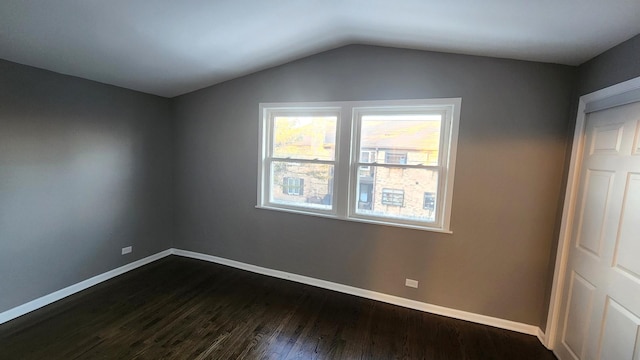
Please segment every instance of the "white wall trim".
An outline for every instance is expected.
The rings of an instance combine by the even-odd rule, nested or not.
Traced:
[[[0,313],[0,324],[4,323],[50,304],[103,282],[137,268],[163,258],[172,254],[172,249],[168,249],[109,271],[95,276],[88,279],[36,299],[8,310]]]
[[[537,328],[537,337],[542,344],[548,349],[551,350],[547,345],[547,341],[545,332],[540,328]]]
[[[554,273],[546,330],[546,343],[542,343],[549,349],[555,349],[558,333],[560,309],[563,296],[562,292],[568,259],[569,247],[573,222],[573,214],[575,207],[579,182],[580,168],[584,143],[584,132],[586,116],[585,110],[590,103],[614,97],[640,88],[640,76],[633,79],[608,87],[580,97],[579,102],[571,154],[570,164],[561,223]]]
[[[277,278],[288,280],[313,286],[383,302],[430,313],[518,332],[535,336],[545,345],[545,335],[539,327],[527,324],[449,308],[369,290],[272,269],[215,256],[189,251],[171,248],[80,282],[0,313],[0,324],[7,322],[105,281],[170,255],[175,255],[202,260]]]
[[[220,257],[189,251],[177,249],[172,249],[174,255],[197,259],[220,264],[260,274],[292,281],[344,293],[396,305],[421,311],[495,327],[527,334],[537,336],[543,343],[544,335],[539,327],[532,325],[449,308],[382,293],[332,282],[305,276],[267,268],[241,262]]]

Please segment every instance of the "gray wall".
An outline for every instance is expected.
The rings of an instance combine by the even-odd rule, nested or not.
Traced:
[[[457,55],[362,46],[345,47],[179,97],[173,101],[0,60],[0,312],[127,263],[174,246],[464,310],[544,326],[551,282],[563,186],[563,157],[573,130],[575,106],[570,104],[571,92],[579,96],[640,75],[640,34],[577,68],[553,65]],[[397,99],[463,96],[462,117],[451,235],[300,216],[255,209],[258,102]],[[419,290],[403,287],[405,276],[420,280]],[[121,257],[120,247],[134,245],[134,254]],[[180,179],[174,192],[173,174]],[[174,138],[179,142],[178,152],[174,152]]]
[[[172,144],[170,100],[50,72],[0,60],[0,312],[138,259],[169,248],[172,240],[172,160]],[[121,247],[134,245],[134,253],[121,257]]]
[[[640,34],[632,38],[603,53],[584,64],[580,65],[577,88],[577,94],[582,95],[634,78],[640,76]]]
[[[453,308],[540,326],[547,310],[546,287],[550,269],[549,259],[558,217],[571,96],[576,68],[557,65],[367,46],[348,46],[231,81],[176,98],[173,104],[177,122],[177,236],[174,242],[175,247],[209,254]],[[257,150],[258,146],[258,103],[265,102],[397,99],[463,97],[451,226],[453,235],[327,219],[256,209]],[[405,288],[404,278],[420,280],[420,289]]]
[[[571,156],[571,152],[579,97],[615,84],[640,76],[640,34],[610,49],[578,67],[577,72],[577,79],[575,84],[571,109],[567,130],[567,143],[565,163],[565,170],[562,185],[562,189],[566,188]],[[549,303],[553,282],[553,273],[555,266],[562,208],[565,202],[560,200],[557,223],[556,232],[551,249],[549,267],[549,276],[547,280],[546,303]],[[547,314],[543,313],[541,321],[542,328],[546,327]],[[564,190],[562,196],[564,199]]]

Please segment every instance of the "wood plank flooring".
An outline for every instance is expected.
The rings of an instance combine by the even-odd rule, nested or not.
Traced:
[[[535,337],[421,312],[383,303],[182,257],[170,256],[106,282],[0,326],[0,359],[281,359],[527,359],[536,360],[555,359],[552,353],[544,348]]]

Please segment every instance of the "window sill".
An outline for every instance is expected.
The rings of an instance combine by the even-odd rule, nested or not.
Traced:
[[[268,210],[312,216],[331,219],[346,221],[379,225],[403,228],[448,234],[453,234],[452,230],[415,225],[389,222],[378,220],[349,217],[342,217],[331,214],[325,214],[300,210],[275,207],[268,206],[256,205],[255,208],[258,209]]]

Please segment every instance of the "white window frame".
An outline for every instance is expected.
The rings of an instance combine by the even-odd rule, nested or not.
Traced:
[[[336,216],[336,206],[332,204],[331,209],[300,206],[278,203],[272,200],[272,194],[267,191],[271,183],[271,163],[275,161],[286,162],[290,164],[303,163],[334,165],[334,180],[333,189],[336,187],[335,181],[338,172],[337,165],[339,153],[339,143],[338,143],[340,127],[340,107],[330,106],[297,106],[293,104],[274,104],[267,106],[260,105],[260,112],[261,116],[260,127],[260,140],[261,144],[259,154],[258,207],[325,216]],[[307,159],[286,157],[277,157],[272,154],[273,148],[273,135],[275,120],[277,116],[315,116],[319,117],[332,116],[336,116],[336,139],[334,160]]]
[[[343,220],[362,222],[448,233],[452,233],[450,225],[460,113],[462,98],[443,98],[435,99],[373,101],[294,103],[260,103],[259,108],[259,149],[257,199],[257,208],[290,212],[315,216],[328,217]],[[359,196],[357,186],[360,166],[371,166],[371,163],[361,163],[359,142],[360,124],[363,115],[387,113],[385,114],[412,113],[442,113],[440,136],[439,162],[437,166],[394,164],[389,166],[400,166],[424,168],[438,168],[439,179],[436,197],[435,222],[427,222],[374,216],[356,213]],[[273,125],[275,116],[284,115],[316,116],[337,116],[336,128],[335,161],[313,160],[304,160],[304,162],[334,164],[334,179],[331,209],[320,209],[276,203],[270,200],[269,187],[271,181],[269,171],[271,161],[281,161],[272,157]],[[294,159],[284,159],[290,162]],[[383,165],[374,163],[377,167]]]

